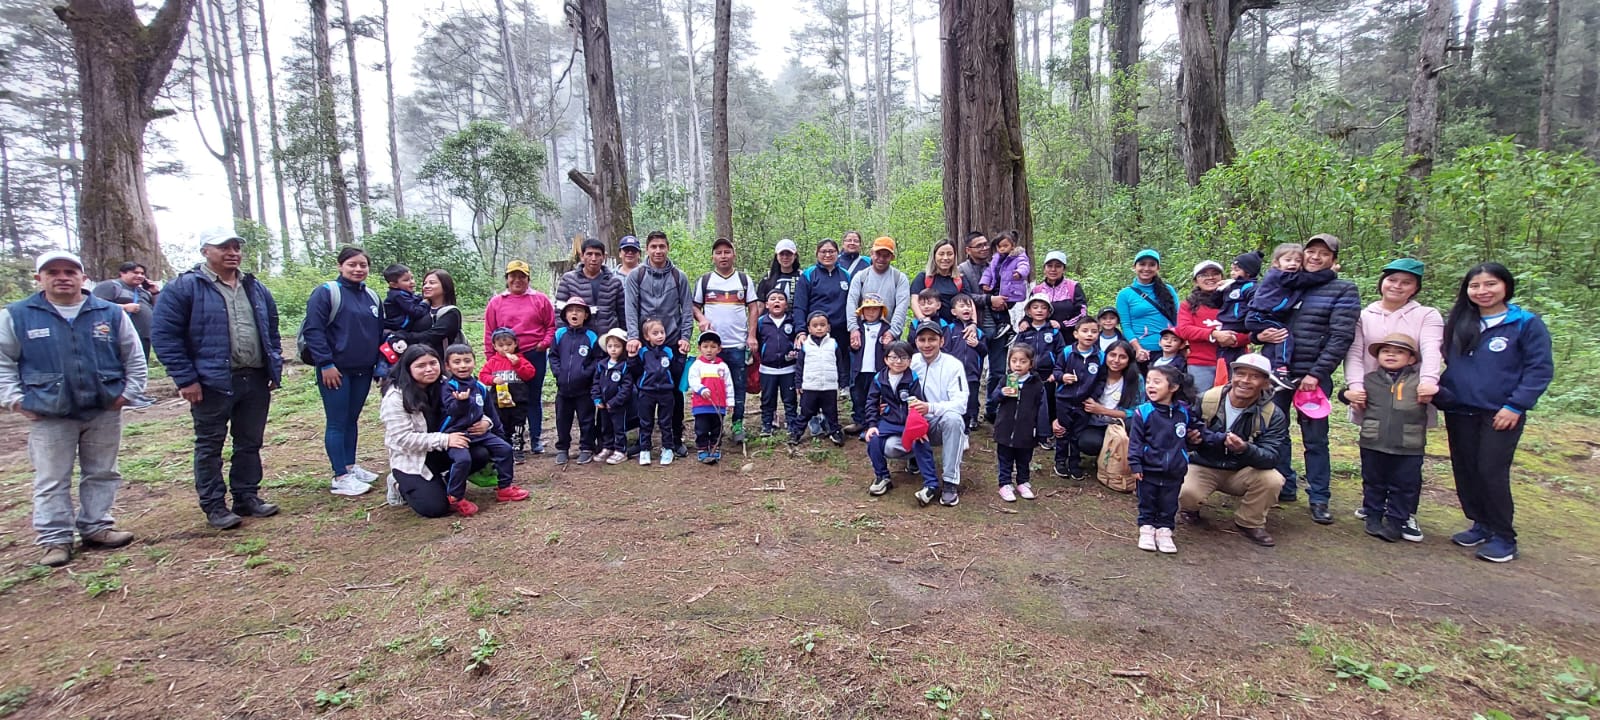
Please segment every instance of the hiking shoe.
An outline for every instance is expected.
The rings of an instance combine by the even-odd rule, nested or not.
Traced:
[[[614,452],[603,461],[608,465],[618,465],[625,461],[627,457],[625,453],[618,451],[619,452]]]
[[[531,494],[525,489],[515,485],[496,489],[496,499],[500,502],[513,502],[526,500]]]
[[[1088,473],[1080,468],[1069,468],[1067,477],[1072,480],[1077,481],[1082,481],[1088,479]]]
[[[380,476],[358,465],[351,465],[347,472],[347,474],[359,481],[370,485],[374,483]]]
[[[233,506],[233,512],[242,517],[255,517],[259,518],[270,517],[279,513],[280,508],[276,505],[265,501],[254,495],[235,498]]]
[[[568,452],[564,450],[558,450],[554,460],[557,465],[563,465],[568,464],[570,457]]]
[[[1360,519],[1364,519],[1368,517],[1368,513],[1364,506],[1356,508],[1353,513],[1354,517]]]
[[[108,527],[95,532],[82,538],[84,548],[114,549],[126,546],[134,540],[134,533],[114,529]]]
[[[736,420],[732,422],[732,442],[737,443],[741,443],[745,442],[746,438],[744,429],[743,420]]]
[[[920,506],[925,507],[934,501],[938,492],[936,488],[924,486],[915,493],[914,496]]]
[[[1063,478],[1071,478],[1071,471],[1065,463],[1061,462],[1056,462],[1053,467],[1053,471],[1055,476]]]
[[[1156,529],[1152,526],[1148,525],[1144,525],[1139,528],[1139,537],[1137,543],[1138,548],[1145,551],[1154,552],[1157,550],[1155,535]]]
[[[876,496],[881,496],[887,493],[893,486],[889,476],[875,477],[875,479],[868,489],[869,495]]]
[[[331,494],[345,496],[358,496],[364,494],[371,489],[370,485],[359,480],[349,474],[336,476],[331,483]]]
[[[980,419],[976,418],[973,418],[966,423],[966,430],[970,433],[976,431],[981,425]]]
[[[61,567],[70,563],[73,557],[72,545],[67,543],[44,544],[45,551],[38,564],[50,567]]]
[[[526,462],[527,458],[527,454],[526,450],[520,447],[513,448],[513,459],[515,464],[522,464]]]
[[[1476,557],[1483,560],[1496,563],[1506,563],[1517,558],[1518,552],[1516,541],[1501,537],[1495,536],[1488,539],[1476,553]]]
[[[1275,546],[1275,539],[1263,528],[1246,528],[1235,523],[1235,529],[1244,537],[1251,542],[1259,546],[1266,547],[1271,547]]]
[[[1178,551],[1173,538],[1173,530],[1169,528],[1157,528],[1154,534],[1154,541],[1157,549],[1164,554],[1174,554]]]
[[[661,453],[660,462],[658,463],[662,466],[666,466],[671,465],[674,459],[674,452],[671,450],[664,450]]]
[[[999,487],[999,495],[1003,501],[1010,503],[1017,501],[1017,495],[1014,487],[1010,484],[1006,484]]]
[[[697,452],[697,459],[699,463],[705,464],[709,464],[709,452],[702,450]]]
[[[828,436],[830,441],[837,446],[843,446],[845,443],[845,435],[840,431],[835,431]]]
[[[469,517],[478,513],[478,508],[476,504],[464,498],[459,500],[451,500],[449,504],[452,509],[463,517]]]
[[[391,473],[387,484],[386,503],[390,506],[402,506],[406,504],[400,489],[399,484]]]
[[[715,464],[719,462],[722,456],[720,449],[715,449],[710,451],[708,455],[710,464]]]
[[[1402,539],[1404,534],[1404,527],[1407,521],[1390,517],[1386,517],[1382,520],[1380,537],[1387,542],[1396,542]]]
[[[1326,503],[1311,503],[1309,506],[1309,513],[1316,524],[1327,525],[1333,524],[1334,519]]]
[[[1492,538],[1490,531],[1479,523],[1474,523],[1471,527],[1452,536],[1451,541],[1455,544],[1462,547],[1474,547],[1485,543]]]
[[[221,530],[228,530],[236,528],[243,523],[242,518],[223,505],[206,511],[207,524],[212,527]]]
[[[1415,516],[1411,514],[1401,527],[1401,538],[1410,542],[1419,543],[1424,540],[1424,535],[1420,528]]]
[[[843,433],[853,435],[858,434],[864,431],[864,427],[860,423],[852,422],[846,425],[841,429]]]
[[[528,454],[541,455],[546,452],[546,445],[541,441],[537,441],[532,444]]]
[[[638,459],[639,465],[644,466],[652,465],[651,452],[647,450],[644,450],[639,452]]]
[[[953,507],[959,504],[959,491],[956,486],[947,483],[940,496],[939,501],[940,505],[947,507]]]
[[[1365,518],[1365,532],[1369,535],[1390,542],[1394,542],[1399,537],[1390,538],[1386,532],[1384,518],[1376,515],[1370,515]]]
[[[577,459],[577,464],[581,465],[588,464],[594,461],[594,455],[591,451],[585,450],[580,450]]]
[[[1292,490],[1280,491],[1276,501],[1279,503],[1293,503],[1297,501],[1297,496],[1296,492]]]
[[[1024,482],[1019,484],[1018,484],[1016,488],[1018,496],[1023,499],[1032,500],[1036,498],[1036,496],[1029,482]]]

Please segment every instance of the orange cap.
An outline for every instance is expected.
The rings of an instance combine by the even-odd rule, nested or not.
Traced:
[[[874,253],[881,249],[888,250],[893,257],[897,252],[895,242],[891,237],[885,236],[880,236],[874,240],[871,250]]]

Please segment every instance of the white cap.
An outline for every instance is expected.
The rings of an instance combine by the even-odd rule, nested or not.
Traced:
[[[604,334],[601,339],[602,345],[605,340],[613,338],[617,339],[626,345],[627,339],[627,334],[622,328],[613,328]]]
[[[1067,256],[1065,251],[1055,250],[1047,253],[1045,260],[1045,264],[1055,261],[1062,263],[1064,265],[1066,264]]]
[[[797,245],[792,239],[784,238],[777,242],[774,252],[775,255],[782,252],[787,251],[793,253],[798,254]]]
[[[1194,266],[1191,277],[1197,277],[1208,269],[1213,269],[1221,273],[1225,272],[1223,266],[1218,262],[1210,260],[1204,260]]]
[[[1036,302],[1044,302],[1047,306],[1051,306],[1052,303],[1049,297],[1043,293],[1035,293],[1027,298],[1023,306],[1025,309],[1033,303]]]
[[[1280,389],[1287,389],[1291,387],[1285,383],[1273,372],[1270,361],[1264,356],[1258,353],[1249,353],[1240,357],[1229,366],[1234,373],[1241,369],[1250,369],[1261,373],[1266,376],[1273,385]]]
[[[80,258],[73,253],[61,250],[56,250],[43,253],[36,258],[35,273],[41,272],[45,266],[52,262],[63,260],[70,262],[77,267],[81,271],[85,270],[83,264]]]
[[[219,246],[231,241],[238,241],[241,245],[247,242],[230,227],[213,227],[201,231],[198,235],[201,246]]]

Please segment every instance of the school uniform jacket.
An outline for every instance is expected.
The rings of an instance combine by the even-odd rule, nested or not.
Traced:
[[[881,434],[888,436],[903,434],[908,415],[908,400],[926,400],[919,376],[908,368],[902,375],[898,385],[891,388],[889,371],[885,368],[877,373],[869,387],[866,406],[864,410],[864,422],[866,427],[876,427]]]
[[[1133,409],[1128,428],[1129,442],[1129,469],[1135,473],[1143,473],[1148,481],[1159,478],[1181,481],[1188,468],[1187,434],[1192,427],[1198,429],[1187,403],[1165,404],[1146,402]]]
[[[794,347],[795,324],[793,314],[787,314],[780,320],[774,320],[771,315],[763,315],[758,319],[756,327],[760,367],[774,369],[792,368],[796,361],[797,353]]]
[[[596,364],[591,394],[596,403],[608,411],[629,408],[633,400],[634,380],[628,361],[613,361],[608,357]]]
[[[1077,350],[1076,345],[1067,348],[1056,356],[1056,398],[1065,408],[1082,411],[1083,402],[1091,398],[1098,398],[1103,391],[1107,372],[1104,363],[1104,355],[1097,345],[1086,353]],[[1061,381],[1062,376],[1068,373],[1074,374],[1078,381],[1068,384]]]
[[[964,334],[967,327],[972,324],[959,320],[949,321],[941,320],[940,324],[944,329],[944,338],[943,351],[959,359],[963,365],[969,383],[976,382],[982,373],[986,347],[985,340],[987,336],[980,328],[976,330],[979,343],[976,347],[968,345]]]
[[[995,443],[1010,448],[1032,448],[1040,439],[1050,437],[1048,402],[1049,392],[1042,378],[1031,372],[1020,379],[1017,397],[1008,397],[1002,394],[1007,384],[997,383],[989,397],[990,406],[997,407],[996,418],[993,428]]]
[[[805,333],[804,320],[817,311],[827,316],[831,325],[838,327],[846,326],[848,311],[846,307],[850,286],[851,274],[836,264],[832,270],[825,269],[818,263],[803,271],[796,284],[794,303],[794,315],[798,318],[796,335]]]
[[[1435,404],[1447,412],[1470,414],[1494,413],[1503,408],[1520,414],[1532,409],[1551,382],[1553,375],[1551,339],[1546,326],[1538,316],[1515,305],[1510,305],[1503,323],[1481,332],[1476,348],[1449,347],[1446,352],[1446,367],[1440,379],[1441,391],[1448,391],[1450,398],[1444,405],[1436,399]]]
[[[670,394],[678,391],[678,387],[672,376],[671,366],[676,359],[675,351],[668,345],[656,347],[643,346],[636,357],[631,360],[632,375],[635,379],[635,386],[639,393],[662,394]]]
[[[596,365],[604,354],[599,347],[597,333],[586,328],[575,330],[569,327],[562,327],[556,331],[549,357],[550,371],[556,382],[558,394],[565,397],[578,397],[589,395]]]
[[[1048,321],[1043,326],[1035,327],[1030,319],[1024,323],[1024,327],[1013,341],[1012,345],[1025,344],[1034,349],[1034,371],[1045,377],[1053,376],[1055,372],[1055,358],[1066,345],[1066,332],[1064,326],[1058,326]]]

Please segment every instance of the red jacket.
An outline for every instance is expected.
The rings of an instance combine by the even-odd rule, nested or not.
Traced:
[[[536,375],[536,368],[530,363],[518,356],[515,364],[499,353],[491,353],[480,370],[479,380],[486,385],[492,387],[498,383],[510,384],[513,378],[522,382],[531,382]]]
[[[1221,330],[1221,324],[1218,319],[1219,309],[1207,306],[1193,307],[1186,300],[1179,303],[1176,333],[1188,343],[1188,366],[1193,367],[1215,367],[1217,360],[1217,345],[1210,340],[1210,334],[1214,331]],[[1152,354],[1159,352],[1153,350]]]

